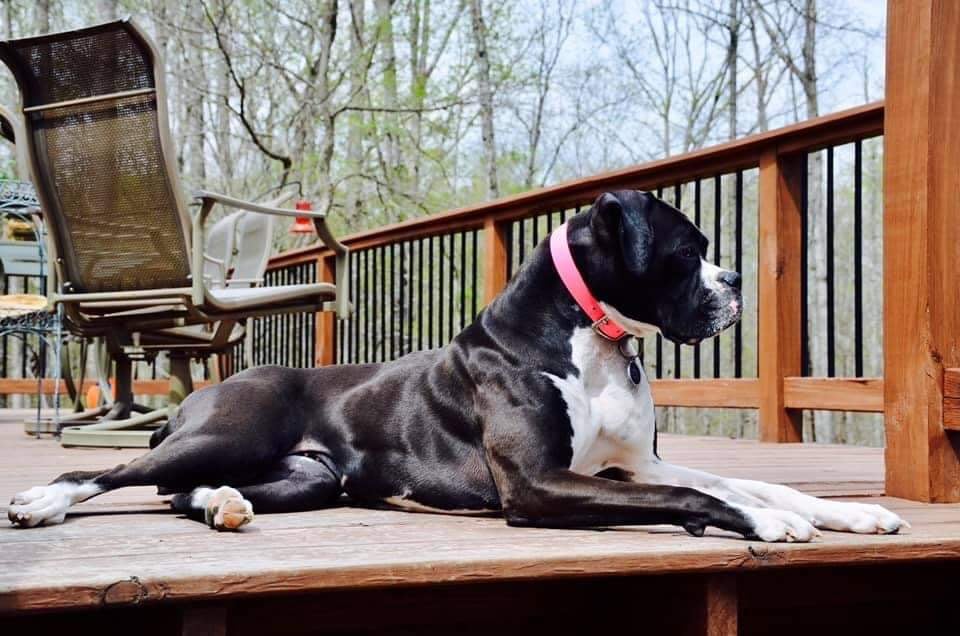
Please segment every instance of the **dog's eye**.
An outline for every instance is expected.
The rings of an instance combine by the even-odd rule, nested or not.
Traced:
[[[699,256],[698,252],[695,247],[691,246],[685,246],[681,247],[678,253],[683,258],[695,258]]]

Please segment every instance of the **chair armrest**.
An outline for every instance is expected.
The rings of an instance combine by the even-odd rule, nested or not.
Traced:
[[[346,253],[348,249],[335,238],[327,225],[325,219],[326,214],[322,212],[282,208],[275,205],[262,205],[245,201],[217,193],[205,191],[199,191],[194,194],[195,198],[201,199],[202,209],[206,206],[208,201],[221,204],[230,207],[258,213],[289,217],[305,217],[313,220],[319,237],[326,246],[337,254]],[[288,197],[284,196],[275,202],[283,201]]]
[[[207,191],[197,191],[193,196],[201,201],[200,211],[192,218],[192,267],[195,272],[192,289],[193,302],[198,305],[202,305],[205,299],[203,277],[197,272],[202,272],[203,258],[203,230],[205,222],[216,202],[229,207],[259,213],[290,217],[306,217],[312,219],[319,237],[325,246],[334,252],[336,268],[336,313],[339,318],[349,318],[351,308],[349,300],[347,271],[349,249],[335,238],[326,222],[325,213],[321,212],[281,208],[277,206],[288,197],[284,196],[274,202],[276,205],[262,205]]]
[[[203,254],[204,261],[214,264],[218,267],[220,274],[220,278],[216,282],[224,284],[227,279],[226,261],[216,258],[207,254]]]

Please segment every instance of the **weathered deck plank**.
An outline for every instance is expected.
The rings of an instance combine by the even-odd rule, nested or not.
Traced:
[[[163,500],[145,487],[111,493],[78,507],[65,525],[29,531],[0,527],[0,612],[76,608],[160,601],[195,600],[328,589],[356,589],[398,584],[550,578],[617,574],[740,571],[774,567],[944,559],[960,559],[960,507],[924,505],[885,498],[881,501],[911,521],[913,529],[898,537],[858,536],[830,533],[814,544],[773,546],[735,539],[717,530],[698,540],[670,527],[628,528],[606,531],[574,531],[507,528],[502,520],[342,508],[298,514],[261,516],[247,531],[222,535],[166,512]],[[730,475],[782,481],[815,493],[855,496],[882,494],[882,450],[814,445],[763,445],[748,441],[666,436],[661,440],[662,456],[673,461]],[[130,459],[140,452],[127,450],[64,450],[51,440],[31,440],[14,424],[0,424],[0,502],[18,490],[47,481],[62,470],[104,468]]]

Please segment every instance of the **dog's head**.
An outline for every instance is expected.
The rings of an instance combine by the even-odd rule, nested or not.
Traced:
[[[657,329],[669,340],[690,344],[716,335],[739,319],[742,313],[741,278],[738,273],[723,269],[705,260],[709,241],[682,212],[648,193],[637,191],[617,191],[600,195],[570,239],[587,283],[610,317],[631,333],[638,336],[649,335]]]

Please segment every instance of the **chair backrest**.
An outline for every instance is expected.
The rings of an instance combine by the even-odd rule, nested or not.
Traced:
[[[168,128],[162,65],[156,48],[133,22],[125,20],[74,31],[1,42],[0,57],[11,69],[20,87],[24,116],[25,140],[40,201],[55,241],[63,277],[63,293],[125,291],[190,286],[189,221],[184,204]]]
[[[246,212],[238,222],[235,247],[235,256],[233,262],[233,279],[260,281],[264,276],[271,251],[273,234],[274,217],[270,215],[251,212]]]
[[[225,279],[233,265],[236,242],[237,226],[244,212],[238,212],[224,217],[215,223],[205,234],[204,254],[221,262],[219,263],[206,260],[204,266],[204,278],[209,281],[209,285],[220,287],[225,285]]]

